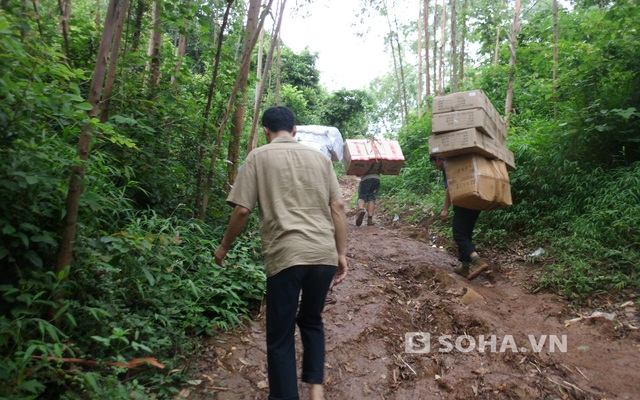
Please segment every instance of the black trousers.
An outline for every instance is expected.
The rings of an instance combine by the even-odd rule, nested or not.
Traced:
[[[470,255],[477,250],[476,249],[473,243],[473,233],[476,222],[480,214],[480,210],[473,210],[453,205],[454,213],[452,227],[454,240],[458,246],[459,255],[458,258],[460,262],[471,262]]]
[[[294,333],[297,323],[303,348],[302,373],[301,380],[307,383],[322,384],[324,379],[325,341],[322,315],[328,290],[335,274],[336,267],[324,265],[302,265],[288,268],[267,279],[266,306],[266,330],[268,373],[270,391],[269,400],[299,400],[298,392]]]

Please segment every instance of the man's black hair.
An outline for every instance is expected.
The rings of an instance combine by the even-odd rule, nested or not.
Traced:
[[[430,155],[429,160],[430,162],[434,162],[439,158],[435,155]]]
[[[272,132],[278,132],[284,130],[291,133],[293,131],[295,124],[295,116],[292,110],[283,106],[274,106],[265,110],[262,116],[262,125]]]

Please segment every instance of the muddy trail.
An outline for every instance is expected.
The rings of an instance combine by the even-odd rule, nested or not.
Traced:
[[[451,272],[458,262],[449,249],[456,248],[442,239],[433,239],[428,227],[414,228],[381,213],[375,216],[375,226],[355,226],[354,210],[349,210],[348,258],[350,270],[348,278],[330,292],[325,311],[326,350],[325,391],[328,400],[388,399],[640,399],[640,311],[633,293],[620,302],[595,297],[588,308],[577,309],[556,295],[532,291],[529,284],[539,264],[528,262],[515,249],[509,254],[481,252],[493,265],[494,271],[469,281]],[[175,398],[235,400],[267,399],[266,355],[264,313],[260,312],[249,326],[239,332],[222,334],[207,340],[204,351],[192,360],[193,381]],[[341,182],[346,201],[350,201],[357,187],[356,178],[347,176]],[[300,384],[301,399],[308,399],[305,385]],[[297,337],[298,356],[301,346]]]

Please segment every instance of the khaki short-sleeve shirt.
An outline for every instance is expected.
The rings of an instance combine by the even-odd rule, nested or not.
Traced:
[[[300,143],[294,137],[278,137],[269,144],[253,150],[246,158],[227,200],[231,205],[240,205],[252,211],[257,203],[259,210],[259,226],[265,258],[265,267],[267,278],[274,275],[286,268],[297,265],[309,265],[320,264],[337,266],[338,262],[330,204],[343,197],[330,159],[318,150]]]

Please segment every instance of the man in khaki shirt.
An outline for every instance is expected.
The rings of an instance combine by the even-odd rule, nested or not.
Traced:
[[[340,283],[347,274],[346,249],[346,234],[347,228],[344,201],[330,160],[322,152],[295,141],[295,115],[287,107],[270,107],[262,115],[262,123],[268,144],[254,150],[247,156],[227,200],[234,207],[227,230],[215,254],[215,261],[220,266],[236,237],[242,232],[250,214],[257,204],[259,208],[259,226],[265,257],[265,268],[267,277],[266,316],[267,355],[270,399],[298,399],[294,333],[297,323],[303,347],[302,381],[310,384],[311,400],[324,399],[323,391],[325,344],[322,312],[330,285]],[[303,295],[298,305],[300,291]]]

